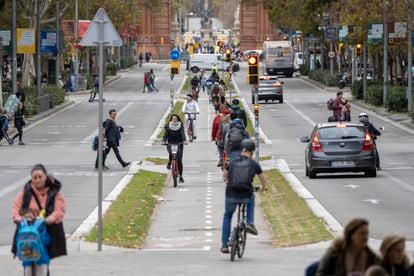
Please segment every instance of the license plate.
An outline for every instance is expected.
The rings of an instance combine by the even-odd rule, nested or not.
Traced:
[[[355,166],[355,162],[353,161],[332,161],[331,164],[332,167],[353,167]]]

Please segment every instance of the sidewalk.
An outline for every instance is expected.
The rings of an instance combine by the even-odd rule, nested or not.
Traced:
[[[397,125],[410,128],[410,129],[414,130],[414,120],[406,113],[393,113],[388,111],[383,107],[373,106],[368,104],[361,100],[352,99],[352,103],[367,112],[368,114],[376,116],[380,118],[385,121],[392,122]],[[330,92],[338,92],[340,88],[334,87],[327,87],[323,85],[316,81],[309,79],[308,76],[297,76],[302,80],[311,84],[323,90]],[[352,97],[351,89],[349,87],[345,87],[342,91],[349,96]]]

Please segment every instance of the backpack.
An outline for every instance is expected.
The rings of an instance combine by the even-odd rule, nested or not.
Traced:
[[[229,169],[229,182],[228,184],[231,189],[242,192],[247,192],[251,190],[252,184],[253,179],[255,174],[252,167],[252,160],[246,157],[240,156],[231,161],[231,166]]]
[[[214,84],[212,88],[213,95],[214,94],[219,94],[220,92],[220,86],[218,84]]]
[[[44,245],[42,240],[46,239],[45,235],[46,235],[45,225],[43,219],[36,219],[32,225],[29,225],[26,219],[23,219],[20,224],[20,225],[16,239],[16,247],[17,251],[16,254],[21,261],[35,262],[45,257],[47,253]]]
[[[99,135],[96,135],[93,140],[92,143],[92,149],[93,151],[97,151],[98,150],[99,140]]]
[[[316,261],[310,264],[310,265],[306,267],[305,272],[305,276],[315,276],[319,265],[319,261]]]
[[[232,126],[229,131],[227,135],[228,143],[228,148],[230,151],[235,150],[239,150],[242,141],[247,138],[245,134],[245,130],[244,127],[238,126]]]
[[[328,100],[327,103],[327,109],[332,111],[333,109],[334,98],[333,100],[332,98]]]

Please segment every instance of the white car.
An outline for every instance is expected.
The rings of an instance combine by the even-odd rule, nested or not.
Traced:
[[[225,70],[229,66],[229,62],[222,61],[219,59],[220,55],[212,54],[195,54],[191,57],[190,62],[190,69],[193,73],[197,73],[198,72],[202,69],[207,70],[211,70],[214,64],[216,65],[218,70]]]

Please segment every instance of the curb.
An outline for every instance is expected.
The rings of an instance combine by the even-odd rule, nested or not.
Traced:
[[[128,172],[105,198],[102,203],[102,217],[103,217],[111,205],[116,199],[123,190],[130,182],[136,173],[140,171],[142,162],[134,161],[128,171]],[[70,236],[68,239],[74,241],[80,240],[89,233],[98,221],[98,205],[92,212],[81,224]]]
[[[342,234],[344,228],[320,203],[306,188],[301,182],[291,171],[287,163],[284,159],[276,159],[274,167],[280,171],[283,176],[287,181],[295,192],[304,200],[314,215],[323,220],[327,228],[334,236],[338,236]]]
[[[65,94],[66,96],[75,95],[86,95],[91,93],[92,89],[87,89],[89,90],[84,90],[76,92],[66,92]],[[117,75],[110,79],[106,81],[105,80],[104,87],[108,86],[112,84],[116,81],[120,79],[122,76],[119,74],[117,74]],[[126,71],[124,72],[128,72],[130,71]],[[121,73],[123,73],[122,71]]]
[[[342,91],[345,93],[351,93],[351,89],[348,87],[343,88],[345,89],[340,89],[337,87],[332,86],[327,86],[323,85],[318,82],[303,76],[299,75],[297,75],[298,79],[300,79],[318,88],[319,89],[324,90],[327,92],[335,92]]]

